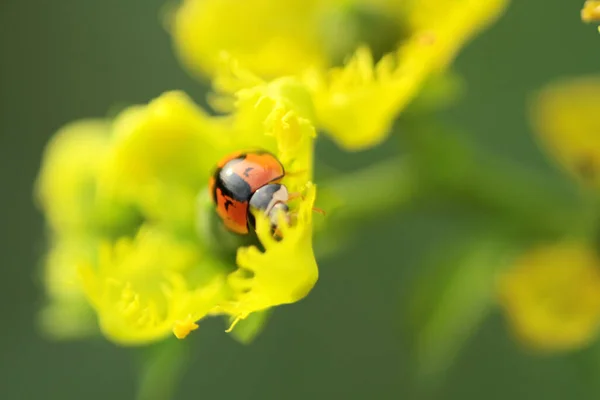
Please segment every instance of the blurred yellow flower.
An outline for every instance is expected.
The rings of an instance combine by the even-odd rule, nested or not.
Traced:
[[[600,1],[596,0],[587,0],[584,5],[581,11],[581,15],[582,21],[589,23],[590,22],[596,22],[600,21]]]
[[[559,351],[575,349],[587,345],[596,337],[600,323],[600,260],[592,247],[580,242],[564,242],[533,249],[518,259],[512,268],[501,275],[499,281],[499,299],[515,334],[527,347],[542,351]]]
[[[239,88],[221,93],[224,102],[229,96],[230,114],[212,118],[181,92],[168,92],[146,105],[133,106],[120,113],[113,122],[84,121],[65,128],[48,146],[38,182],[38,198],[49,220],[51,239],[55,244],[46,263],[46,278],[51,305],[43,317],[46,329],[60,333],[64,322],[72,325],[71,332],[82,331],[74,311],[67,317],[52,321],[47,315],[59,315],[63,307],[95,311],[100,329],[112,341],[126,345],[143,344],[161,339],[172,332],[181,339],[197,327],[196,322],[206,316],[222,314],[234,320],[244,319],[253,312],[300,300],[310,292],[319,275],[312,248],[312,209],[317,190],[311,182],[314,130],[311,98],[302,84],[290,78],[267,83],[257,78],[249,84],[234,74],[230,74],[229,83]],[[282,240],[272,239],[263,216],[257,215],[257,244],[237,248],[237,265],[213,247],[218,244],[205,228],[214,214],[214,208],[207,198],[207,182],[218,160],[232,151],[258,148],[273,152],[289,171],[297,171],[282,181],[293,191],[304,193],[304,198],[290,203],[291,211],[298,216],[289,224],[281,222]],[[120,229],[97,229],[86,221],[103,222],[107,214],[114,215]],[[125,225],[118,215],[130,216]]]
[[[427,78],[443,70],[467,41],[497,18],[509,0],[398,1],[388,0],[371,1],[361,0],[320,0],[298,1],[248,0],[241,3],[233,0],[185,0],[173,15],[171,29],[175,45],[184,63],[199,74],[214,75],[218,70],[219,60],[224,51],[239,60],[242,65],[262,76],[300,76],[309,85],[314,101],[318,125],[343,147],[352,150],[363,149],[377,144],[385,139],[396,116],[417,94]],[[336,68],[340,50],[347,64]]]
[[[293,74],[311,65],[327,66],[327,62],[318,30],[315,25],[319,23],[319,12],[325,5],[323,0],[290,0],[284,1],[262,0],[184,0],[173,16],[171,23],[171,29],[177,51],[184,63],[191,69],[202,74],[212,75],[217,71],[221,52],[226,51],[239,60],[244,67],[256,72],[265,77],[272,78]]]
[[[568,171],[580,182],[597,187],[600,183],[600,120],[596,114],[600,106],[600,76],[586,76],[559,81],[547,86],[536,95],[531,105],[531,119],[542,146]]]
[[[377,62],[367,47],[359,48],[344,67],[333,67],[327,71],[315,69],[309,72],[306,79],[313,92],[318,123],[343,147],[350,150],[357,150],[378,144],[386,138],[396,117],[419,92],[419,90],[428,78],[443,71],[464,44],[498,16],[508,3],[504,0],[460,0],[447,2],[431,1],[412,1],[404,3],[402,24],[411,32],[400,44],[397,50],[386,55]]]

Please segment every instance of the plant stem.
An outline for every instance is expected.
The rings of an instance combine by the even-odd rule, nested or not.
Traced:
[[[137,400],[169,400],[173,398],[179,382],[187,364],[187,355],[189,350],[186,342],[173,339],[168,339],[163,342],[148,348],[143,355],[142,359],[141,372],[137,396]]]
[[[340,207],[334,212],[335,223],[357,221],[377,217],[389,213],[391,209],[411,203],[417,193],[417,188],[412,166],[408,158],[395,158],[377,163],[362,170],[342,176],[319,185],[319,191],[326,197],[332,196],[340,202]]]
[[[431,195],[447,195],[455,197],[464,203],[483,208],[501,219],[513,229],[542,236],[554,236],[572,232],[582,232],[589,228],[589,210],[573,188],[558,185],[556,180],[528,167],[483,151],[472,144],[467,137],[439,126],[414,124],[405,126],[404,134],[415,157],[417,168],[425,181],[429,182]]]

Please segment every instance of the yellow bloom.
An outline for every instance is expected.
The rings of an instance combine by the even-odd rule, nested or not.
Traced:
[[[53,256],[46,262],[47,280],[55,311],[65,305],[81,304],[84,297],[95,312],[102,332],[111,340],[128,346],[159,340],[172,332],[181,339],[198,327],[197,321],[208,315],[222,314],[236,320],[277,305],[298,301],[308,294],[317,280],[318,272],[312,249],[312,209],[317,190],[312,183],[313,115],[310,96],[300,82],[289,78],[268,82],[253,77],[251,82],[243,81],[241,72],[237,71],[224,80],[221,101],[231,106],[230,113],[212,118],[181,92],[168,92],[146,105],[130,107],[117,116],[114,122],[102,124],[99,144],[87,145],[89,123],[80,123],[70,131],[71,145],[63,146],[50,145],[40,174],[42,206],[50,218],[51,235],[63,255],[58,263]],[[256,215],[258,243],[237,248],[237,265],[221,253],[210,226],[216,217],[207,190],[208,180],[217,162],[225,155],[233,151],[258,148],[273,152],[291,173],[284,180],[290,191],[304,193],[304,199],[291,202],[292,224],[281,223],[282,240],[276,241],[271,236],[264,216]],[[138,217],[128,220],[128,230],[97,230],[84,224],[62,223],[63,213],[71,212],[75,221],[86,221],[95,215],[95,204],[121,205]],[[66,168],[78,177],[66,189],[58,183]],[[225,232],[233,243],[242,243],[235,235]],[[66,201],[73,209],[62,209],[59,201]],[[90,251],[76,251],[83,242]],[[237,88],[227,92],[225,82]],[[60,331],[60,322],[53,327]],[[86,196],[79,195],[86,188]]]
[[[106,165],[99,175],[99,183],[100,191],[125,202],[133,204],[141,210],[144,216],[181,230],[193,230],[195,199],[199,188],[206,184],[211,171],[218,159],[215,151],[225,140],[219,126],[184,94],[180,92],[168,92],[144,106],[130,107],[117,116],[113,125],[112,149],[107,156]]]
[[[195,320],[203,319],[222,298],[225,274],[213,260],[203,259],[199,246],[192,241],[185,242],[155,228],[144,227],[133,239],[124,237],[113,243],[105,243],[100,247],[97,265],[87,265],[80,268],[81,282],[90,302],[97,312],[101,329],[106,336],[117,342],[124,344],[135,344],[153,341],[164,337],[170,333],[178,321],[191,317]]]
[[[319,0],[278,2],[270,0],[248,0],[241,3],[231,0],[185,0],[172,19],[172,34],[179,53],[188,67],[202,74],[214,75],[218,70],[219,58],[226,52],[260,75],[269,77],[300,76],[311,88],[319,127],[324,129],[344,148],[354,150],[376,145],[385,139],[396,116],[415,97],[427,78],[443,70],[463,45],[497,17],[505,7],[507,0],[400,1],[386,0],[374,1],[358,0]],[[379,35],[389,41],[386,55],[378,63],[371,54],[382,49]],[[345,59],[354,53],[345,66],[335,67],[340,48]]]
[[[587,0],[584,4],[584,6],[581,11],[581,15],[582,21],[587,22],[596,22],[600,21],[600,1],[596,0]]]
[[[326,56],[322,47],[318,31],[315,27],[323,1],[319,0],[290,0],[286,1],[258,0],[239,1],[235,0],[185,0],[174,15],[171,28],[175,45],[182,60],[190,69],[211,75],[217,71],[221,52],[226,51],[231,54],[247,68],[266,77],[277,77],[291,74],[311,65],[326,65]]]
[[[583,347],[588,344],[595,338],[600,326],[600,261],[593,248],[583,243],[573,242],[566,242],[553,245],[539,247],[523,255],[512,268],[501,276],[499,282],[500,301],[515,333],[524,344],[532,348],[543,351],[560,351]]]
[[[531,118],[535,129],[542,145],[568,171],[582,183],[593,185],[597,187],[600,183],[600,129],[600,120],[595,116],[600,105],[600,76],[586,76],[557,82],[543,89],[534,99],[531,109]]]
[[[350,150],[357,150],[378,144],[386,138],[396,117],[418,93],[427,78],[442,71],[466,42],[500,14],[508,1],[502,0],[461,0],[457,1],[414,1],[406,3],[404,24],[408,25],[410,33],[397,50],[384,56],[376,63],[368,48],[360,48],[345,66],[324,71],[314,70],[307,75],[307,80],[313,92],[318,123],[343,147]]]

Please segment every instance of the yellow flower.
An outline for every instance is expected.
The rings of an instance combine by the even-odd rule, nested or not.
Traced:
[[[318,125],[346,149],[355,150],[376,145],[385,139],[396,116],[417,94],[427,79],[443,70],[467,41],[499,16],[508,0],[397,1],[389,0],[372,1],[360,0],[320,0],[298,1],[248,0],[241,3],[233,0],[185,0],[172,19],[172,34],[179,54],[189,68],[202,74],[213,75],[217,72],[220,58],[224,52],[239,60],[242,65],[266,77],[299,76],[309,85],[314,101]],[[343,59],[352,56],[344,66],[335,67],[341,50]],[[372,57],[373,52],[386,54],[379,62]]]
[[[141,344],[159,340],[172,332],[181,339],[198,327],[197,322],[205,316],[223,314],[229,319],[240,320],[257,311],[300,300],[310,292],[319,275],[312,248],[312,210],[317,188],[311,183],[314,130],[311,98],[301,83],[289,78],[268,82],[252,77],[251,82],[243,81],[243,72],[237,71],[224,80],[220,99],[231,106],[229,114],[213,117],[204,112],[182,92],[168,92],[147,104],[127,108],[111,123],[105,122],[90,134],[90,126],[97,128],[94,122],[83,122],[70,126],[68,138],[58,147],[62,133],[49,145],[39,180],[41,204],[49,219],[51,236],[55,246],[46,263],[47,282],[53,313],[60,313],[62,306],[95,311],[100,329],[112,341],[126,345]],[[279,228],[284,238],[277,241],[270,235],[265,216],[257,215],[257,242],[251,244],[224,230],[222,224],[211,226],[217,218],[208,195],[207,184],[217,162],[231,151],[262,149],[273,152],[291,173],[283,181],[291,192],[304,193],[303,198],[289,203],[293,217],[289,224],[282,220]],[[103,221],[104,213],[96,213],[98,204],[112,212],[122,207],[137,218],[126,219],[126,228],[96,229],[83,221]],[[62,320],[76,325],[77,315],[73,313],[52,325],[53,331],[62,331]],[[230,259],[218,247],[233,243],[238,256]],[[61,184],[65,170],[75,176]],[[225,82],[237,89],[225,91]]]
[[[581,11],[581,20],[587,23],[592,22],[596,22],[600,21],[600,1],[596,0],[587,0],[584,4],[584,6]]]
[[[593,248],[583,243],[575,242],[565,242],[556,244],[538,247],[530,251],[517,260],[513,268],[503,274],[499,280],[500,302],[517,337],[527,346],[542,351],[558,351],[579,348],[588,344],[596,337],[600,323],[600,261]]]
[[[600,259],[593,244],[579,240],[562,242],[539,247],[528,252],[500,280],[500,300],[514,331],[524,343],[533,348],[546,351],[557,351],[581,348],[596,338],[600,324]],[[600,138],[597,134],[600,129],[600,123],[594,115],[600,103],[600,77],[588,76],[559,81],[547,86],[534,96],[530,109],[530,117],[540,143],[557,162],[582,184],[597,188],[600,181]]]
[[[404,24],[408,27],[410,33],[395,52],[391,52],[376,63],[368,48],[359,48],[345,66],[333,68],[327,71],[315,70],[309,72],[306,79],[313,93],[318,123],[343,147],[350,150],[358,150],[378,144],[386,138],[396,117],[415,97],[427,79],[443,70],[467,41],[498,16],[507,4],[505,0],[460,0],[456,1],[414,1],[406,3]]]
[[[321,0],[290,0],[284,1],[262,0],[248,0],[244,1],[230,0],[184,0],[172,19],[171,29],[175,45],[182,60],[190,69],[211,75],[218,71],[220,53],[225,50],[240,61],[244,67],[270,78],[292,74],[312,65],[326,65],[326,56],[322,47],[318,31],[314,25],[318,23],[319,11],[325,2]]]
[[[531,109],[531,118],[541,144],[558,162],[578,180],[582,183],[592,185],[597,187],[600,182],[600,128],[600,120],[595,116],[600,104],[600,76],[586,76],[557,82],[548,86],[535,96]]]

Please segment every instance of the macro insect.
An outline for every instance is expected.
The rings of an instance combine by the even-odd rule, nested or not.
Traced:
[[[254,151],[252,152],[236,152],[225,157],[218,163],[215,171],[209,182],[209,189],[218,214],[223,221],[226,228],[237,234],[246,235],[255,227],[255,219],[252,210],[262,211],[269,219],[273,230],[277,231],[277,224],[280,213],[284,215],[289,224],[290,219],[289,210],[287,202],[300,195],[290,195],[285,185],[280,184],[286,173],[283,166],[275,156],[265,151]]]

